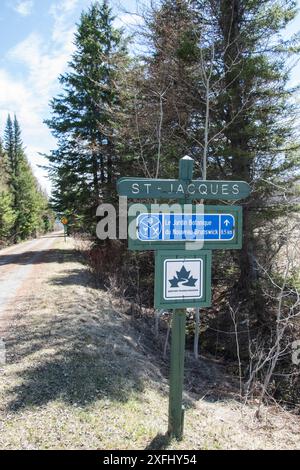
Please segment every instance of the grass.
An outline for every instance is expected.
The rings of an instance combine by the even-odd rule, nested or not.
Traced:
[[[66,246],[62,241],[45,257],[44,263],[35,267],[26,292],[15,306],[15,316],[6,339],[8,363],[0,372],[0,449],[221,449],[244,448],[299,448],[299,420],[291,415],[267,408],[265,423],[256,422],[254,416],[255,409],[240,404],[235,397],[236,391],[221,366],[203,358],[197,363],[187,353],[185,387],[185,402],[186,406],[184,439],[180,442],[169,440],[166,435],[168,416],[168,362],[163,361],[160,343],[155,341],[153,333],[143,320],[138,320],[124,314],[121,305],[106,292],[93,288],[88,273],[78,260],[69,240]]]

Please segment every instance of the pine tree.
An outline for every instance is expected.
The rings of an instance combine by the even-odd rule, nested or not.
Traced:
[[[9,172],[11,176],[15,176],[15,165],[16,167],[14,148],[14,138],[13,123],[10,115],[8,115],[6,126],[4,133],[4,147],[6,154],[8,162]]]
[[[287,88],[289,74],[287,60],[299,50],[299,38],[295,37],[286,42],[279,35],[296,14],[295,2],[291,0],[286,2],[233,0],[207,1],[165,0],[153,14],[149,33],[155,46],[149,69],[145,74],[153,82],[151,71],[154,62],[156,70],[164,70],[165,81],[174,77],[180,77],[181,87],[176,95],[185,99],[173,100],[179,116],[187,116],[177,120],[165,120],[166,127],[177,130],[175,138],[165,131],[164,154],[167,161],[163,165],[168,168],[172,150],[181,130],[181,145],[176,149],[185,148],[185,152],[195,158],[197,175],[212,179],[224,179],[245,180],[251,184],[253,191],[248,201],[244,201],[244,234],[243,249],[234,255],[240,270],[240,275],[237,290],[243,299],[251,294],[251,287],[259,287],[255,260],[259,253],[259,245],[263,241],[255,236],[255,231],[293,207],[288,205],[272,204],[272,198],[278,195],[278,187],[290,188],[299,174],[298,142],[294,130],[295,106],[290,101],[294,91]],[[169,27],[169,21],[175,24],[174,16],[177,24],[188,24],[186,29],[175,28],[176,33]],[[173,102],[168,102],[166,94],[164,115],[170,115]],[[183,73],[178,75],[178,63]],[[179,41],[174,39],[179,30]]]
[[[9,178],[8,182],[11,190],[13,194],[14,207],[17,208],[18,204],[19,189],[16,182],[18,177],[20,173],[20,166],[25,158],[23,148],[21,137],[21,133],[20,128],[16,116],[14,116],[14,120],[13,122],[10,115],[8,115],[4,136],[5,148],[7,159],[7,167]]]
[[[17,206],[16,208],[17,216],[15,224],[15,231],[16,239],[21,239],[23,240],[33,235],[36,235],[43,226],[43,219],[44,211],[47,209],[45,200],[39,189],[35,178],[29,165],[25,159],[19,163],[19,174],[16,178],[16,187],[19,192],[17,200]]]
[[[1,206],[3,226],[2,236],[11,238],[14,241],[23,240],[43,230],[45,226],[44,221],[44,216],[48,209],[48,205],[47,200],[42,193],[32,172],[24,151],[21,135],[21,130],[16,115],[13,122],[9,115],[8,117],[4,137],[4,146],[7,156],[7,167],[8,171],[7,188],[7,192],[2,194],[2,202]]]
[[[2,191],[0,187],[0,245],[10,239],[14,225],[16,216],[14,211],[12,207],[12,196],[7,190],[3,190]]]
[[[15,219],[15,214],[12,207],[12,195],[9,191],[8,181],[7,164],[6,153],[5,155],[4,148],[0,137],[0,245],[8,240],[11,234],[12,229],[14,225]]]
[[[93,3],[87,12],[82,13],[75,39],[76,50],[69,65],[70,71],[60,77],[60,82],[63,87],[63,93],[53,99],[51,105],[53,113],[51,119],[47,121],[55,136],[58,140],[58,149],[49,156],[50,169],[54,182],[54,206],[62,212],[66,210],[79,214],[84,214],[89,221],[95,218],[95,209],[102,199],[112,195],[117,172],[116,168],[118,157],[115,147],[115,137],[117,128],[114,124],[114,111],[118,109],[120,98],[120,94],[115,84],[115,80],[118,73],[118,64],[123,61],[126,56],[125,50],[120,31],[116,30],[112,25],[114,19],[106,1],[101,4],[97,2]]]
[[[20,173],[20,169],[19,167],[21,163],[24,159],[24,153],[23,144],[21,136],[21,131],[16,115],[14,115],[13,128],[13,144],[14,166],[14,177],[18,177]]]
[[[243,247],[239,254],[240,277],[238,287],[242,296],[248,295],[250,287],[259,286],[257,282],[258,272],[255,261],[257,255],[258,241],[254,234],[255,229],[262,227],[266,221],[280,216],[293,207],[272,204],[272,195],[278,195],[278,187],[290,187],[299,173],[299,160],[295,159],[295,151],[299,145],[295,136],[294,118],[296,110],[290,99],[294,92],[286,87],[289,78],[287,58],[299,50],[299,40],[296,36],[290,41],[284,41],[279,35],[296,14],[296,6],[294,1],[281,2],[259,1],[223,0],[217,3],[213,1],[196,3],[200,20],[206,10],[212,24],[215,56],[214,73],[218,75],[219,89],[215,99],[211,117],[211,126],[219,138],[211,143],[209,151],[210,173],[211,177],[224,175],[228,178],[245,180],[251,184],[253,189],[251,196],[244,206],[244,234]]]

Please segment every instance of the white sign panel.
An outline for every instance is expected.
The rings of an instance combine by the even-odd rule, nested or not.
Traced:
[[[192,258],[194,259],[166,259],[164,262],[164,300],[177,299],[201,299],[203,295],[203,259]]]

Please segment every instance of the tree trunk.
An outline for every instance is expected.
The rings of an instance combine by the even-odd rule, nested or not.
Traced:
[[[92,161],[93,181],[94,191],[95,203],[95,207],[97,207],[100,201],[100,192],[99,177],[98,172],[99,170],[98,165],[98,161],[97,154],[94,150],[92,157]]]
[[[248,118],[242,109],[246,109],[244,100],[243,85],[239,80],[239,74],[236,68],[242,66],[242,57],[244,46],[241,42],[240,26],[243,13],[240,0],[223,0],[221,4],[220,17],[220,27],[223,33],[224,43],[224,68],[228,71],[225,75],[225,81],[227,93],[227,101],[224,115],[228,125],[225,131],[226,138],[230,147],[231,159],[232,177],[236,180],[251,181],[251,172],[253,157],[247,141],[247,132]],[[240,275],[238,283],[238,289],[243,297],[250,289],[257,277],[257,273],[255,269],[253,246],[253,233],[249,205],[246,200],[243,213],[243,245],[238,255],[238,261],[240,269]],[[232,65],[238,62],[238,66]]]

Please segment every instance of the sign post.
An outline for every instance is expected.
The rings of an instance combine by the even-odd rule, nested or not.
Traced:
[[[63,224],[64,228],[64,240],[66,243],[67,233],[67,226],[69,222],[67,218],[68,217],[63,216],[65,217],[62,217],[61,222]]]
[[[171,351],[170,364],[170,373],[169,384],[170,388],[169,393],[169,411],[168,434],[173,437],[179,440],[182,439],[184,422],[184,408],[182,404],[182,400],[184,376],[185,337],[186,323],[186,313],[185,309],[178,309],[173,311],[172,326]]]
[[[185,344],[186,328],[186,310],[184,309],[173,310],[171,337],[170,374],[169,383],[169,407],[168,430],[169,437],[174,437],[178,440],[182,440],[184,425],[184,407],[182,401],[184,377]],[[181,159],[179,165],[179,179],[184,181],[184,183],[192,180],[194,160],[187,156]],[[202,277],[202,286],[203,284],[203,269],[201,273]],[[184,275],[188,278],[187,282],[189,282],[190,276],[188,275]],[[183,285],[184,281],[180,283]],[[170,285],[169,278],[168,281]]]
[[[161,210],[141,212],[134,218],[129,216],[129,225],[135,224],[134,234],[129,233],[129,248],[133,250],[155,250],[155,308],[173,309],[171,342],[168,434],[178,440],[182,438],[184,423],[184,408],[182,404],[183,387],[186,319],[186,307],[206,307],[211,305],[211,249],[240,249],[242,245],[242,208],[235,206],[191,206],[192,200],[238,200],[247,197],[250,193],[250,186],[244,181],[215,181],[193,180],[193,159],[187,156],[180,159],[178,180],[138,178],[122,178],[117,181],[118,195],[136,199],[166,199],[178,201],[180,212],[173,213],[170,206]],[[190,212],[181,211],[185,204],[189,204],[191,208]],[[190,249],[186,249],[187,242],[196,244]]]

